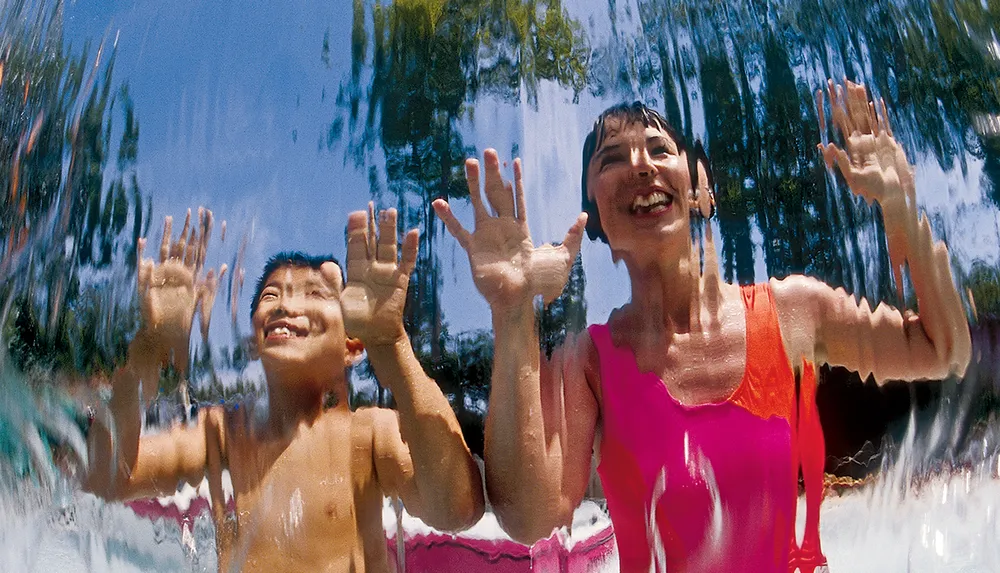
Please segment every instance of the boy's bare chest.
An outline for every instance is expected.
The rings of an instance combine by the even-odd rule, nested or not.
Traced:
[[[364,441],[352,437],[350,424],[331,423],[302,432],[287,440],[255,440],[240,436],[229,442],[229,465],[235,500],[237,537],[246,542],[252,557],[256,548],[265,547],[272,553],[291,554],[307,560],[325,560],[339,552],[353,553],[359,545],[358,503],[365,503],[370,475],[370,449],[363,453]]]

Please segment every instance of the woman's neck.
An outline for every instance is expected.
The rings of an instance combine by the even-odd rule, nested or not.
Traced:
[[[700,307],[699,297],[700,277],[697,260],[691,260],[690,253],[686,252],[679,257],[664,258],[641,265],[624,258],[629,273],[632,291],[630,304],[636,316],[646,327],[665,330],[672,333],[686,333],[695,328]]]

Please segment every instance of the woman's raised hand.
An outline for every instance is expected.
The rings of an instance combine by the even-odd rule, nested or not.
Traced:
[[[521,163],[519,159],[514,160],[514,183],[504,180],[501,174],[499,160],[495,150],[487,149],[484,154],[485,194],[494,215],[487,210],[481,195],[479,162],[473,158],[467,159],[465,167],[470,197],[474,209],[475,229],[470,234],[454,216],[447,201],[440,199],[434,201],[433,207],[448,229],[468,254],[475,284],[494,310],[512,307],[530,302],[536,295],[541,295],[547,304],[561,294],[581,244],[587,216],[582,213],[571,227],[560,245],[546,244],[535,248],[531,238],[527,220]]]
[[[830,100],[833,126],[842,134],[844,142],[843,149],[832,143],[818,145],[829,168],[837,165],[852,191],[870,203],[878,202],[882,210],[890,256],[897,287],[901,290],[903,261],[913,255],[907,251],[908,238],[915,234],[917,220],[913,169],[902,147],[893,135],[884,100],[870,101],[865,86],[845,80],[843,86],[828,80],[827,94]],[[823,107],[823,90],[817,90],[816,99],[821,132],[826,130],[826,125]]]

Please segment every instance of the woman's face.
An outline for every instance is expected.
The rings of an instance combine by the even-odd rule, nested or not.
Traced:
[[[605,137],[593,155],[587,169],[588,193],[598,208],[602,226],[613,252],[618,256],[641,264],[659,259],[665,252],[675,252],[679,256],[685,254],[684,245],[689,245],[689,194],[691,187],[690,173],[686,156],[668,133],[653,125],[646,127],[640,122],[627,123],[610,117],[605,123]]]

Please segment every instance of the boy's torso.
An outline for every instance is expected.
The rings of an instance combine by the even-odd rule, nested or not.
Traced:
[[[220,571],[387,571],[386,544],[382,526],[382,495],[374,473],[371,416],[338,408],[326,412],[311,426],[282,437],[265,436],[254,428],[245,410],[229,413],[225,417],[225,452],[232,481],[236,516],[226,513],[226,524],[216,524]]]

